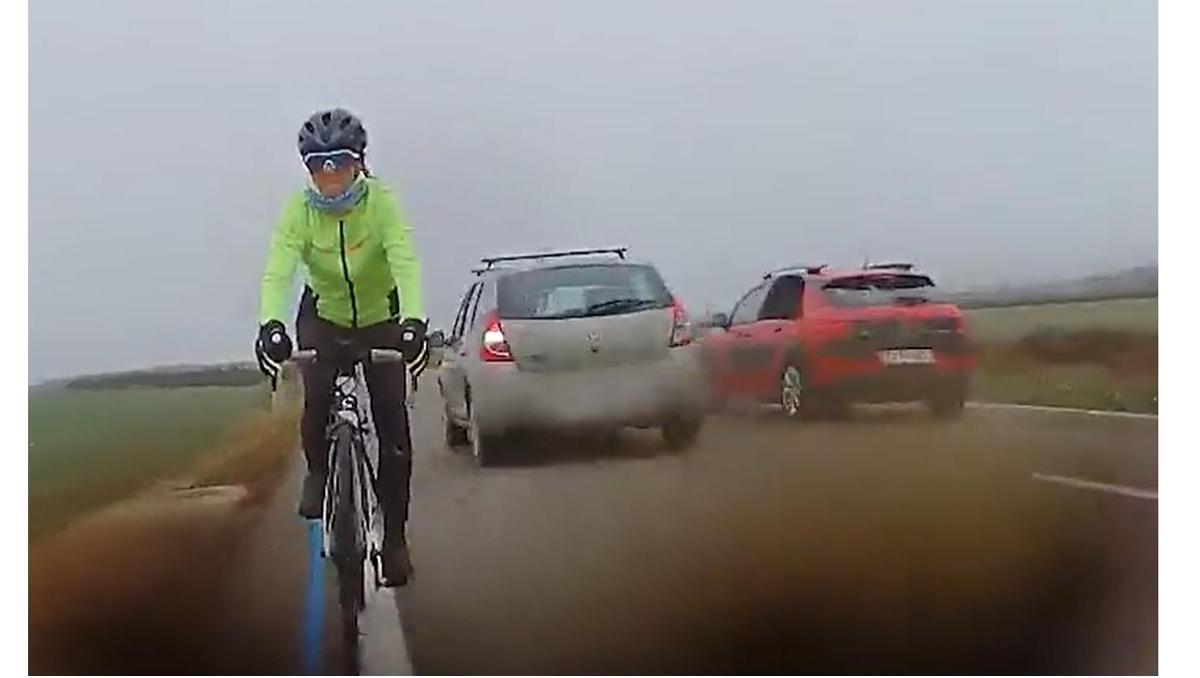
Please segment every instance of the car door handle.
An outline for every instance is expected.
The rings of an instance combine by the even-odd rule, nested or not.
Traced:
[[[779,333],[783,331],[783,328],[781,327],[777,327],[772,331],[775,333]]]

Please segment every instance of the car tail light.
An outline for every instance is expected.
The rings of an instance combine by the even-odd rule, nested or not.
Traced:
[[[693,337],[692,328],[683,305],[677,300],[673,300],[672,306],[673,318],[673,324],[670,343],[671,347],[685,346],[692,343]]]
[[[481,349],[481,359],[486,362],[512,362],[513,358],[501,324],[498,312],[494,311],[487,316]]]

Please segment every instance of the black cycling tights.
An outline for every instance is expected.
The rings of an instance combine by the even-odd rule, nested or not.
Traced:
[[[355,329],[342,328],[317,316],[314,296],[306,289],[297,317],[297,342],[300,348],[316,348],[319,357],[317,362],[303,366],[304,410],[301,427],[302,444],[309,471],[323,473],[328,469],[326,432],[337,368],[336,363],[320,359],[344,353],[347,342],[358,352],[375,347],[397,347],[401,331],[398,322],[388,322]],[[380,451],[377,487],[384,514],[386,540],[403,539],[409,504],[412,449],[406,405],[406,373],[403,363],[363,364]]]

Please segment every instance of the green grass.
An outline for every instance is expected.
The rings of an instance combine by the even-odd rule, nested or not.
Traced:
[[[29,497],[31,539],[63,526],[71,518],[121,498],[194,463],[201,454],[212,449],[233,424],[253,408],[261,408],[266,399],[261,387],[201,387],[172,389],[133,389],[102,391],[85,391],[61,389],[32,389],[29,393]]]
[[[1107,329],[1157,335],[1158,317],[1158,299],[1127,299],[1106,301],[989,308],[966,311],[968,327],[977,339],[985,343],[1011,342],[1042,329],[1073,331],[1088,329]]]
[[[1150,413],[1157,412],[1157,339],[1158,299],[1119,300],[979,309],[966,311],[969,328],[982,347],[981,364],[973,383],[973,398],[988,401]]]
[[[1023,371],[1016,371],[992,368],[985,364],[972,381],[972,398],[983,401],[1144,413],[1157,413],[1157,375],[1139,375],[1119,376],[1099,365],[1063,365],[1045,364]]]

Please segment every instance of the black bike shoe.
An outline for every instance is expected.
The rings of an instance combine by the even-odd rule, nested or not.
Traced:
[[[413,571],[406,544],[402,543],[393,547],[385,547],[381,555],[383,586],[388,587],[398,587],[407,585],[411,579]]]
[[[318,519],[322,518],[325,483],[325,475],[309,472],[305,478],[298,510],[299,515],[306,519]]]

